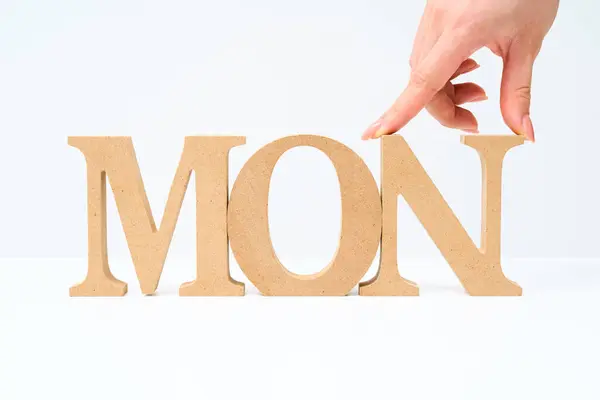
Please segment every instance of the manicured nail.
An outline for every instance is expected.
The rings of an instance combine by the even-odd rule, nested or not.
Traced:
[[[379,138],[387,133],[387,129],[384,128],[386,127],[381,126],[376,132],[374,136],[375,139]]]
[[[534,130],[530,116],[527,113],[523,118],[522,123],[522,127],[524,136],[532,142],[535,142]]]
[[[377,121],[370,125],[367,129],[363,134],[361,138],[363,139],[361,140],[368,140],[374,137],[372,132],[377,130],[379,128],[381,124],[381,120],[377,120]]]

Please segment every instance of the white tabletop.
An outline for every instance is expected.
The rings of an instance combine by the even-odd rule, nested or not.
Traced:
[[[599,399],[598,382],[600,351],[600,260],[513,260],[503,262],[506,275],[525,289],[521,298],[476,298],[467,296],[447,265],[420,261],[402,267],[404,276],[419,283],[422,295],[416,298],[386,298],[360,297],[355,294],[339,298],[287,298],[263,297],[249,284],[244,298],[178,298],[177,289],[182,282],[193,278],[193,262],[167,261],[157,296],[142,296],[130,262],[111,263],[115,276],[129,283],[129,294],[123,298],[69,298],[67,289],[85,275],[84,260],[0,260],[0,399],[37,399],[54,397],[64,399],[157,399],[202,398],[209,399],[250,398],[273,399],[552,399]]]

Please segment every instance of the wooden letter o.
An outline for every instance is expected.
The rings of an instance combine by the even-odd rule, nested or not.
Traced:
[[[327,296],[346,295],[356,286],[369,268],[379,247],[381,231],[381,202],[377,185],[369,169],[358,155],[343,144],[325,137],[310,135],[299,135],[282,138],[263,147],[248,160],[237,177],[231,192],[228,214],[228,228],[231,248],[235,258],[248,279],[265,295],[293,296],[304,295],[310,296],[319,295]],[[342,215],[340,239],[336,253],[332,261],[320,272],[310,275],[294,274],[283,266],[276,255],[270,237],[268,217],[268,202],[270,181],[275,164],[285,151],[298,146],[310,146],[320,150],[329,157],[335,168],[340,186]]]

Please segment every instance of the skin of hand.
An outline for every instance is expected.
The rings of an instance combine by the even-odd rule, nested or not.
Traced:
[[[411,74],[408,85],[390,108],[364,132],[362,139],[372,139],[397,132],[402,128],[424,108],[444,126],[474,133],[478,133],[478,124],[474,114],[458,105],[487,99],[485,91],[474,83],[453,84],[452,80],[458,76],[476,70],[479,66],[470,56],[478,50],[485,47],[504,60],[500,94],[500,107],[504,121],[513,132],[534,141],[534,130],[529,113],[533,64],[541,48],[542,42],[553,23],[557,13],[559,0],[428,0],[416,35],[410,60]]]

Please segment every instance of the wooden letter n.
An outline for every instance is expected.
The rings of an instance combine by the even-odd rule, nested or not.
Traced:
[[[482,169],[482,215],[481,248],[477,248],[465,230],[415,156],[403,137],[396,135],[382,138],[381,147],[381,158],[382,236],[380,265],[377,275],[370,281],[361,283],[359,290],[360,295],[388,296],[401,295],[419,295],[416,285],[400,276],[397,263],[397,196],[402,195],[459,279],[463,286],[470,295],[521,295],[522,291],[520,287],[506,278],[502,271],[500,261],[501,195],[502,164],[507,150],[524,143],[523,136],[462,136],[462,143],[475,149],[479,153]]]

